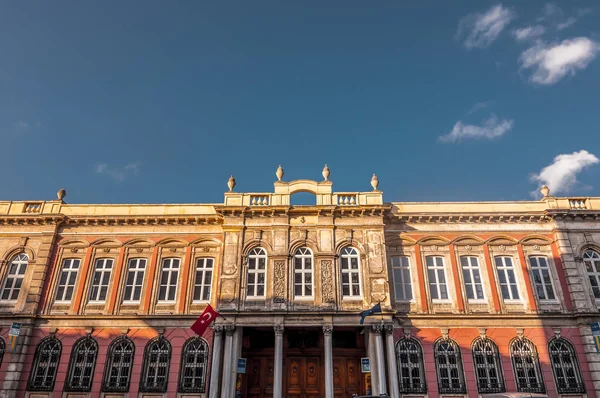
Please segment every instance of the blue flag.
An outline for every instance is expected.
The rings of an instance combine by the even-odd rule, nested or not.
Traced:
[[[361,318],[360,323],[362,326],[364,323],[364,321],[367,316],[370,316],[376,313],[381,313],[381,307],[379,302],[378,304],[367,310],[361,312],[360,314]]]

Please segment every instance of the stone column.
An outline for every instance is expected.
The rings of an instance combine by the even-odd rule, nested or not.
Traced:
[[[237,375],[237,359],[241,357],[242,346],[243,334],[243,327],[237,326],[233,335],[232,354],[232,363],[233,363],[231,375],[231,390],[232,396],[235,396],[236,389]]]
[[[224,328],[226,334],[225,343],[224,353],[223,358],[223,374],[221,386],[221,398],[232,398],[231,384],[231,380],[233,361],[233,334],[236,326],[230,325],[226,325]]]
[[[393,325],[385,325],[386,341],[386,346],[387,354],[389,387],[388,389],[392,397],[400,397],[398,377],[397,366],[395,351],[394,333],[394,329]]]
[[[211,364],[211,372],[210,383],[209,387],[210,391],[209,398],[219,398],[219,381],[221,373],[221,363],[223,340],[223,326],[219,325],[215,325],[214,328],[213,352]]]
[[[275,337],[274,367],[273,394],[273,398],[282,398],[282,387],[283,355],[283,335],[284,329],[283,325],[274,325]]]
[[[373,325],[373,329],[375,336],[375,353],[377,365],[377,376],[378,380],[379,394],[385,394],[386,392],[385,364],[383,348],[382,331],[383,333],[383,325]]]
[[[378,374],[375,345],[375,334],[370,326],[366,328],[367,344],[367,351],[370,362],[371,372],[370,371],[371,379],[371,391],[372,395],[379,395],[379,391]]]
[[[333,328],[329,325],[323,326],[325,355],[325,398],[334,398],[333,366],[332,339],[332,334]]]

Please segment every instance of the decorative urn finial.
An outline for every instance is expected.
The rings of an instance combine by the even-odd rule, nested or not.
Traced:
[[[57,193],[58,200],[62,201],[66,195],[66,190],[64,189],[60,189]]]
[[[373,174],[371,181],[371,186],[372,186],[374,191],[378,191],[377,190],[379,183],[378,176],[377,178],[376,174]]]
[[[548,187],[548,186],[545,185],[541,187],[540,191],[543,196],[543,198],[547,198],[549,196],[550,190]]]
[[[280,164],[276,172],[276,175],[278,179],[278,181],[282,181],[282,179],[284,175],[284,171],[281,165]]]
[[[229,192],[232,192],[236,184],[236,183],[235,179],[233,175],[231,175],[227,183],[227,184],[229,188]]]
[[[323,178],[324,176],[324,181],[328,181],[328,179],[330,174],[330,170],[327,164],[326,164],[323,169],[322,172]]]

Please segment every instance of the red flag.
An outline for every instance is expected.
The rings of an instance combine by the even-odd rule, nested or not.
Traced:
[[[208,305],[204,311],[191,327],[194,332],[200,336],[202,336],[205,331],[212,322],[220,315],[217,311],[213,309],[211,305]]]

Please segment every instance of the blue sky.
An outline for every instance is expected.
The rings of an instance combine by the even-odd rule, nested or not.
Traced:
[[[323,164],[328,163],[335,191],[370,190],[370,175],[377,173],[386,201],[528,200],[543,182],[549,184],[556,195],[600,195],[600,98],[600,7],[596,1],[528,2],[461,1],[456,3],[343,1],[321,2],[242,1],[220,2],[105,1],[101,2],[1,2],[0,7],[0,134],[2,141],[0,199],[54,199],[58,188],[66,188],[69,203],[176,203],[221,202],[229,174],[235,174],[238,191],[271,191],[278,163],[284,166],[286,180],[302,178],[321,179]]]

